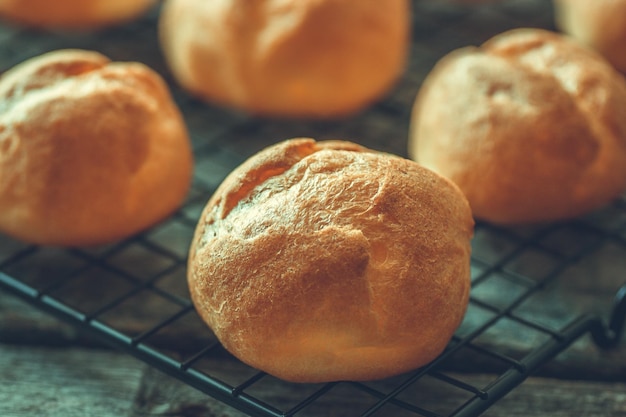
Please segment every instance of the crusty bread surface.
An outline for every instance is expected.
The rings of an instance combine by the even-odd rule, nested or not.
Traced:
[[[626,189],[626,81],[601,56],[565,36],[538,29],[518,29],[496,36],[480,47],[468,47],[454,51],[440,60],[427,77],[417,96],[413,110],[409,138],[409,154],[411,158],[455,182],[465,194],[477,218],[505,224],[545,222],[571,218],[582,215],[606,205]]]
[[[0,0],[0,18],[20,24],[41,28],[82,30],[98,28],[122,23],[136,18],[155,4],[155,0]]]
[[[473,221],[467,201],[453,183],[409,160],[369,150],[348,141],[316,141],[304,138],[285,141],[261,151],[232,172],[210,199],[198,223],[190,251],[188,270],[189,288],[197,310],[227,349],[245,363],[283,379],[298,382],[377,379],[401,373],[428,363],[441,353],[460,323],[467,307],[470,283],[469,258]]]
[[[559,29],[573,37],[578,41],[597,50],[601,54],[622,73],[626,73],[626,0],[553,0],[556,24]]]
[[[187,90],[213,103],[264,116],[314,118],[339,117],[359,111],[382,97],[390,88],[403,71],[408,53],[410,12],[408,0],[387,0],[382,8],[378,0],[247,0],[168,0],[160,16],[160,38],[164,55],[175,78]]]
[[[187,131],[180,113],[172,100],[166,85],[156,73],[140,63],[113,63],[99,53],[80,50],[58,50],[30,59],[6,72],[0,79],[0,230],[24,241],[54,245],[88,245],[108,242],[125,237],[154,224],[173,212],[185,197],[190,183],[193,163]]]

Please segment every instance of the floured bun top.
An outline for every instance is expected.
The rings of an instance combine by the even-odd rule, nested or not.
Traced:
[[[469,259],[473,222],[467,201],[453,183],[411,161],[342,141],[317,142],[311,139],[292,139],[265,149],[237,168],[221,185],[206,206],[198,224],[190,252],[188,278],[192,297],[199,313],[229,351],[248,364],[289,381],[312,382],[349,379],[360,380],[381,378],[413,369],[433,360],[444,348],[463,317],[467,306],[470,283]]]

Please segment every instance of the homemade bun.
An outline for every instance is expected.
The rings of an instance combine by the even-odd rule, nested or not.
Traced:
[[[470,239],[474,230],[469,204],[454,184],[414,162],[341,141],[317,142],[311,139],[291,139],[261,151],[231,173],[208,202],[199,221],[190,250],[188,280],[192,298],[199,313],[229,352],[244,362],[280,378],[298,382],[377,379],[407,371],[430,362],[443,350],[466,312],[470,285]]]
[[[0,0],[0,17],[7,20],[34,27],[57,29],[89,29],[113,25],[134,19],[146,11],[154,4],[156,0],[27,0]]]
[[[501,2],[504,0],[430,0],[431,2],[436,3],[448,3],[460,5],[467,5],[471,6],[488,4]]]
[[[454,51],[440,60],[427,77],[417,96],[412,115],[408,154],[418,162],[455,182],[466,195],[476,217],[498,223],[524,223],[550,221],[578,216],[607,204],[626,189],[626,81],[600,55],[561,35],[537,29],[517,29],[495,37],[479,48],[469,47]]]
[[[410,11],[408,0],[387,0],[382,8],[379,0],[169,0],[164,5],[160,20],[160,36],[163,52],[174,76],[183,87],[197,95],[218,104],[256,114],[281,117],[334,117],[356,112],[380,98],[388,90],[403,71],[408,52]]]
[[[556,22],[557,26],[564,32],[572,36],[580,42],[597,50],[620,71],[626,72],[626,0],[554,0]]]
[[[0,231],[29,242],[58,245],[83,245],[109,242],[137,232],[159,221],[175,210],[186,196],[192,174],[192,155],[185,125],[164,83],[156,73],[140,63],[112,63],[99,53],[77,50],[61,50],[33,58],[6,72],[0,80]]]

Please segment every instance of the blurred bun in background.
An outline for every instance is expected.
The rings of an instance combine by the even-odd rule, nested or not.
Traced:
[[[383,96],[403,72],[409,49],[410,6],[408,0],[256,0],[167,0],[162,11],[160,25],[160,36],[163,52],[176,79],[187,90],[211,102],[256,114],[280,117],[306,117],[319,118],[343,116],[361,110]]]
[[[29,26],[52,29],[91,29],[115,25],[134,19],[146,11],[155,4],[156,0],[0,0],[0,17],[6,21]]]

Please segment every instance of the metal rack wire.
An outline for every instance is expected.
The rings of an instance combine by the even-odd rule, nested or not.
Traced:
[[[423,416],[473,416],[478,415],[520,383],[542,365],[587,333],[591,333],[600,345],[608,347],[620,341],[626,309],[626,286],[616,296],[613,317],[608,328],[595,314],[574,317],[562,327],[556,329],[528,319],[517,313],[517,308],[559,277],[561,271],[582,256],[587,256],[602,243],[598,240],[583,249],[581,253],[571,257],[563,257],[549,274],[538,280],[507,271],[505,265],[526,247],[537,245],[541,237],[554,232],[553,226],[518,242],[516,249],[498,262],[488,264],[477,258],[472,261],[482,271],[474,275],[473,286],[478,295],[472,295],[471,307],[491,313],[477,324],[466,324],[454,338],[445,352],[431,364],[395,381],[385,392],[365,383],[349,382],[330,383],[312,387],[312,392],[285,410],[251,394],[249,390],[271,377],[250,368],[240,374],[248,375],[236,383],[227,383],[213,376],[209,370],[199,365],[202,359],[226,355],[219,344],[209,333],[200,341],[190,341],[182,355],[170,355],[161,349],[166,344],[157,335],[177,326],[185,317],[195,319],[195,312],[190,301],[161,285],[167,276],[184,271],[184,258],[167,248],[151,242],[149,236],[140,236],[95,254],[75,249],[61,255],[70,257],[75,266],[55,275],[52,281],[47,275],[45,283],[29,282],[43,277],[34,275],[17,279],[6,273],[0,273],[0,286],[53,315],[101,338],[108,343],[216,398],[252,416],[295,416],[318,399],[343,385],[372,397],[374,402],[369,408],[360,411],[360,415],[372,415],[380,409],[389,405]],[[402,394],[427,376],[467,392],[467,400],[444,414],[426,409],[408,399],[400,399]],[[516,357],[492,347],[485,347],[477,340],[503,319],[545,336],[524,355]],[[108,317],[112,311],[121,310],[120,317],[125,317],[124,304],[130,300],[145,299],[151,297],[160,298],[159,309],[167,311],[151,325],[132,330]],[[494,374],[493,381],[483,387],[477,387],[447,374],[448,362],[463,349],[475,361],[488,363]],[[128,249],[132,244],[154,252],[151,256],[170,258],[172,262],[159,271],[143,277],[126,271],[116,264],[117,257]],[[521,287],[513,299],[499,306],[481,299],[479,289],[491,281],[504,279]],[[37,262],[38,256],[54,260],[58,254],[48,257],[45,248],[24,246],[2,260],[0,266],[3,271],[19,270],[19,264]],[[103,272],[121,281],[112,294],[102,294],[102,288],[98,288],[100,304],[94,305],[95,299],[85,294],[84,289],[93,286],[93,277]],[[172,221],[179,222],[191,231],[189,219],[176,216]],[[489,230],[489,226],[479,224],[479,230]],[[84,305],[76,296],[86,297]],[[615,238],[608,233],[606,239]],[[63,259],[63,266],[70,262]]]
[[[251,416],[313,416],[318,403],[357,395],[363,408],[353,412],[359,415],[407,415],[432,417],[479,415],[580,338],[588,334],[603,348],[615,347],[622,338],[626,311],[626,285],[617,291],[606,323],[599,314],[576,313],[563,306],[564,314],[537,314],[532,304],[558,301],[559,284],[579,264],[600,259],[607,246],[626,259],[626,202],[622,200],[589,217],[569,222],[522,229],[501,228],[479,222],[476,227],[472,261],[472,293],[467,317],[443,354],[424,368],[387,380],[368,383],[347,381],[302,386],[287,404],[264,395],[265,384],[285,384],[230,357],[196,315],[185,286],[186,251],[202,206],[228,172],[256,150],[285,137],[308,136],[319,138],[339,137],[356,140],[373,148],[404,155],[404,137],[412,98],[431,63],[444,52],[459,45],[478,42],[507,25],[531,24],[545,27],[550,21],[544,0],[519,7],[520,1],[478,11],[460,7],[445,7],[417,1],[414,50],[409,71],[389,97],[365,113],[345,121],[319,122],[258,120],[201,103],[171,86],[190,127],[196,156],[196,172],[191,194],[181,209],[169,219],[142,234],[106,247],[66,249],[30,246],[0,235],[0,287],[58,318]],[[154,45],[156,13],[128,27],[77,38],[65,34],[51,35],[4,27],[0,33],[2,69],[7,68],[28,57],[54,48],[75,47],[97,49],[116,59],[131,59],[145,61],[168,77]],[[447,403],[436,409],[424,405],[419,389],[438,383],[463,393],[460,403]],[[476,364],[494,377],[481,387],[468,383],[458,372],[468,363]],[[494,330],[509,332],[522,342],[510,345],[493,344]],[[227,375],[216,371],[215,361],[229,361],[235,371]],[[488,20],[491,32],[475,22]]]

